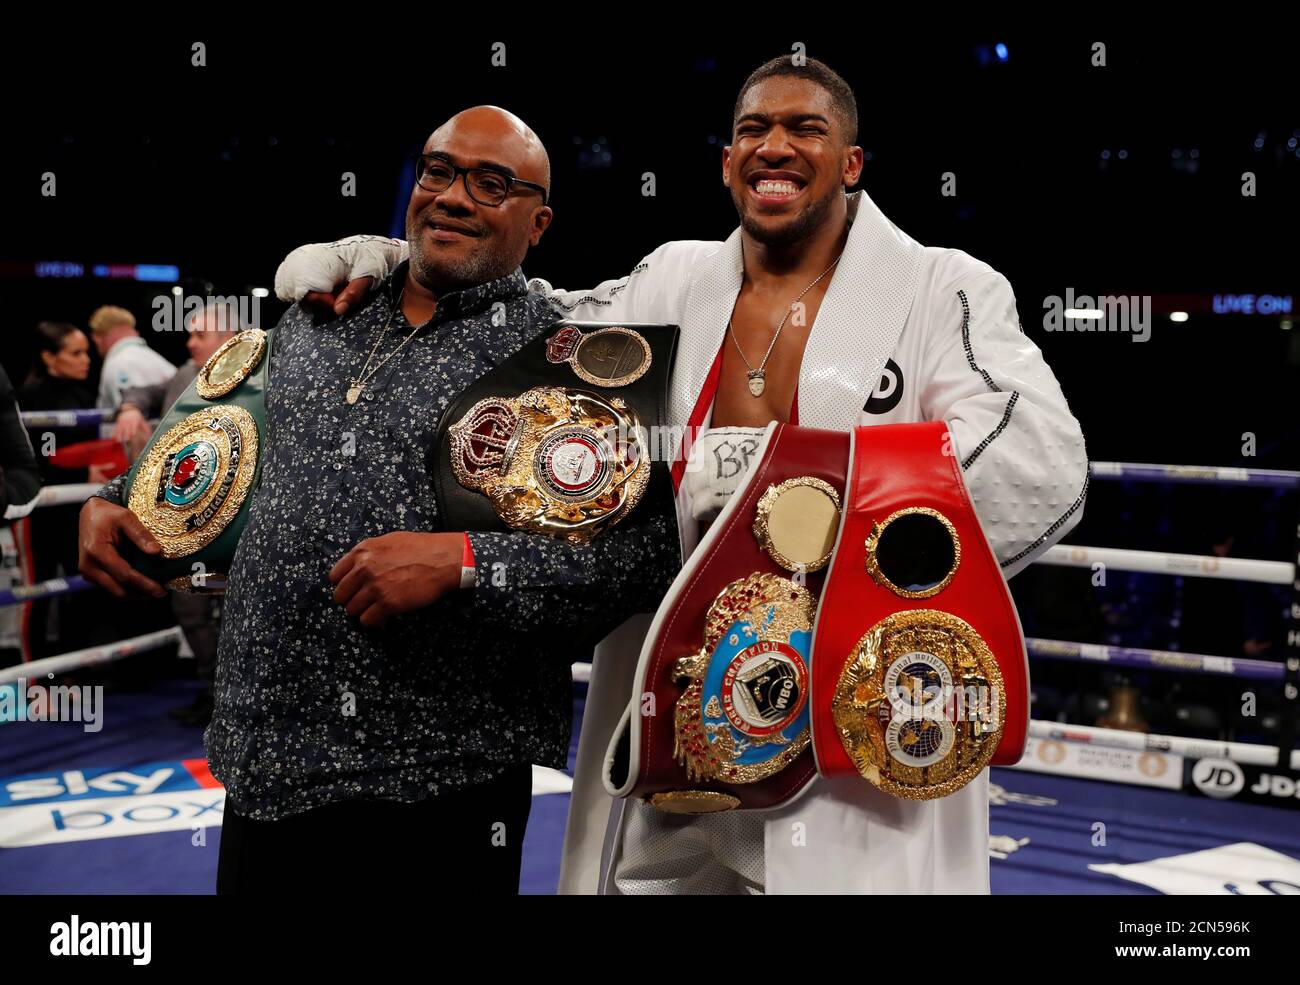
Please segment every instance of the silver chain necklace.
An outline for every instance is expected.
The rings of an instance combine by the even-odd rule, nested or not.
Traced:
[[[752,367],[740,346],[730,317],[728,323],[728,331],[732,338],[736,348],[747,368],[748,385],[751,395],[756,398],[762,395],[765,389],[765,366],[790,315],[805,295],[823,279],[837,265],[842,253],[811,283],[799,295],[789,306],[764,355],[759,367],[756,369]]]
[[[397,311],[400,310],[405,288],[403,286],[383,328],[380,333],[360,373],[346,392],[346,402],[350,405],[355,404],[365,389],[387,362],[397,355],[406,344],[423,326],[415,326],[405,339],[367,375],[371,363],[390,327]]]

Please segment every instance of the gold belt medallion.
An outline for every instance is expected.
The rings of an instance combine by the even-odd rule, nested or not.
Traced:
[[[502,521],[512,528],[555,536],[583,544],[630,512],[640,500],[648,484],[651,466],[644,433],[635,411],[619,398],[607,399],[595,393],[558,387],[536,387],[514,398],[489,398],[478,402],[450,429],[452,470],[461,486],[485,494]]]
[[[755,573],[728,585],[711,605],[706,617],[703,649],[676,662],[673,676],[687,684],[674,709],[675,757],[693,781],[752,783],[768,778],[783,769],[809,745],[809,650],[816,603],[809,590],[786,578],[768,573]]]
[[[205,399],[217,399],[230,393],[244,381],[260,363],[265,354],[267,333],[259,329],[251,329],[239,333],[217,349],[200,370],[196,379],[196,392]]]
[[[578,377],[590,384],[613,388],[625,386],[640,378],[649,370],[652,360],[650,347],[644,337],[632,329],[617,326],[604,328],[585,334],[573,325],[565,325],[547,340],[546,354],[548,361],[554,364],[568,363]]]
[[[832,699],[832,717],[843,746],[864,778],[889,794],[907,799],[931,799],[948,795],[964,786],[987,766],[1001,738],[1003,682],[996,660],[979,634],[962,619],[940,610],[922,609],[897,612],[881,620],[860,639],[847,660]]]
[[[251,413],[235,405],[215,405],[188,416],[155,442],[140,464],[127,504],[161,543],[163,557],[174,558],[189,556],[214,541],[237,515],[251,487],[258,459],[258,431]]]

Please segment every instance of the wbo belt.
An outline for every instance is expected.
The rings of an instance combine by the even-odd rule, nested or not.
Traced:
[[[656,615],[641,653],[631,702],[607,752],[604,782],[611,795],[638,797],[665,811],[687,813],[780,807],[799,796],[815,776],[855,775],[901,799],[930,799],[954,793],[990,764],[1014,764],[1023,753],[1028,723],[1028,669],[1020,624],[1004,578],[978,523],[945,425],[934,423],[863,427],[846,434],[771,424],[744,486],[733,495],[674,583]]]
[[[662,426],[667,420],[668,388],[679,330],[674,325],[558,321],[460,394],[443,415],[435,441],[434,491],[444,529],[454,531],[528,531],[584,544],[631,513],[644,500],[639,517],[670,511],[673,502],[666,450],[670,447]]]
[[[250,508],[251,492],[260,477],[260,445],[265,426],[264,393],[268,376],[270,334],[257,328],[240,333],[217,349],[165,415],[126,479],[125,502],[160,543],[163,552],[156,557],[131,550],[129,559],[134,568],[177,592],[221,593]]]

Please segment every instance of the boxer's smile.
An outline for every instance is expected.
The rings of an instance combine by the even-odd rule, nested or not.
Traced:
[[[781,206],[797,202],[807,186],[808,180],[802,175],[792,171],[760,169],[750,173],[746,181],[750,196],[757,204],[764,206]]]
[[[846,141],[842,123],[829,93],[812,81],[779,77],[764,80],[749,88],[737,106],[731,144],[723,148],[723,176],[746,234],[769,245],[785,245],[806,238],[843,199],[845,190],[857,182],[861,150]]]

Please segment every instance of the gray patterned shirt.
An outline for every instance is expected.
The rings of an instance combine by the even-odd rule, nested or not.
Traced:
[[[522,272],[442,297],[433,318],[385,365],[354,407],[343,398],[393,309],[407,270],[405,263],[361,305],[340,319],[319,325],[295,304],[275,330],[267,392],[262,474],[232,566],[220,638],[214,718],[204,737],[211,768],[240,812],[258,819],[276,818],[335,801],[373,797],[411,802],[490,779],[510,765],[530,762],[561,768],[566,764],[572,709],[570,664],[590,657],[591,644],[629,615],[655,609],[679,564],[675,525],[668,517],[634,516],[585,547],[518,532],[469,533],[477,564],[476,586],[390,621],[383,630],[366,630],[333,599],[327,572],[356,543],[394,531],[440,531],[432,488],[433,438],[442,413],[459,393],[561,317],[543,296],[528,292]],[[398,309],[374,362],[383,359],[413,328]],[[98,494],[121,504],[121,477]]]

